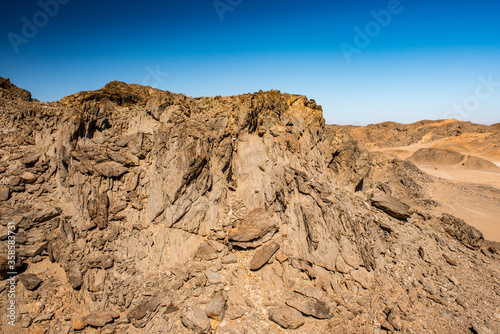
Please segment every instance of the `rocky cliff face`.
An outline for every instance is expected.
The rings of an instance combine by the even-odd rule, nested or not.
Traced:
[[[100,90],[75,94],[51,104],[36,102],[12,84],[0,84],[1,131],[0,154],[0,208],[2,231],[1,278],[9,278],[7,256],[8,225],[15,224],[17,253],[17,321],[14,329],[2,318],[3,332],[94,333],[278,333],[291,331],[299,333],[454,332],[492,333],[500,329],[499,247],[483,239],[481,232],[443,211],[428,191],[437,180],[423,173],[410,162],[388,159],[361,149],[351,137],[336,127],[325,125],[320,106],[305,97],[272,91],[228,97],[193,98],[141,86],[113,81]],[[0,288],[5,311],[10,281],[2,281]]]

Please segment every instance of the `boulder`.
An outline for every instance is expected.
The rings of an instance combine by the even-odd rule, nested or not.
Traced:
[[[113,161],[108,161],[110,162],[106,162],[100,163],[95,165],[94,168],[96,172],[105,177],[110,178],[115,178],[119,177],[128,171],[128,168],[125,167],[121,164],[117,162]]]
[[[252,259],[250,263],[250,270],[254,271],[259,269],[263,267],[280,247],[277,243],[273,242],[271,243],[263,246],[257,250]]]
[[[276,231],[278,227],[276,221],[263,209],[254,209],[248,213],[248,214],[243,220],[240,225],[235,228],[229,229],[228,234],[229,240],[233,242],[236,245],[243,248],[254,248],[259,246],[273,235]]]
[[[97,225],[99,229],[103,229],[107,228],[108,222],[108,217],[109,199],[106,193],[103,193],[98,195],[96,199],[92,200],[88,203],[87,208],[89,215],[93,223]]]
[[[21,176],[21,180],[26,183],[33,183],[37,180],[38,176],[36,174],[29,172],[24,172]]]
[[[33,274],[23,274],[19,276],[19,280],[23,285],[26,289],[32,291],[37,289],[42,282],[42,281],[37,275]]]
[[[81,272],[77,265],[73,263],[73,264],[68,266],[68,270],[66,272],[66,276],[68,280],[68,281],[73,288],[74,289],[78,289],[82,286],[83,282],[83,277]]]
[[[377,208],[383,211],[387,214],[397,219],[401,220],[405,220],[411,216],[410,208],[407,205],[395,198],[387,195],[375,195],[371,200],[372,205]]]
[[[114,317],[112,316],[116,314],[115,312],[104,311],[100,311],[98,312],[94,312],[82,318],[83,322],[84,323],[88,326],[91,326],[96,328],[100,328],[105,326],[105,325],[114,321]]]
[[[183,325],[187,328],[191,330],[195,333],[209,333],[211,329],[211,323],[206,313],[200,307],[196,306],[187,306],[183,311],[181,315],[181,320]]]
[[[282,327],[286,329],[296,329],[300,327],[305,323],[304,318],[300,312],[293,308],[284,305],[279,307],[269,310],[269,319]]]
[[[293,297],[285,302],[287,305],[295,309],[308,316],[312,316],[318,319],[329,319],[333,317],[332,310],[330,306],[327,302],[308,297],[298,293],[294,293]]]
[[[483,235],[480,231],[473,227],[465,223],[465,221],[463,220],[448,214],[443,214],[440,221],[444,224],[445,230],[449,235],[455,238],[461,242],[467,247],[471,249],[477,249],[481,247],[484,243],[484,239]]]
[[[206,308],[205,311],[208,317],[220,322],[224,319],[226,304],[227,299],[222,292],[217,292],[214,296],[209,303]]]
[[[358,269],[350,271],[350,274],[354,281],[358,282],[364,289],[370,289],[373,287],[374,277],[373,279],[373,274],[372,272],[368,272],[365,268],[362,267]]]
[[[197,250],[195,254],[195,257],[201,260],[208,261],[212,260],[217,259],[217,252],[209,243],[205,242],[197,248]]]
[[[141,320],[149,314],[154,313],[160,304],[161,304],[162,300],[161,296],[153,296],[145,299],[128,313],[127,317],[133,324],[135,320],[136,321]]]
[[[10,195],[10,188],[6,186],[0,185],[0,201],[7,201],[9,199]]]

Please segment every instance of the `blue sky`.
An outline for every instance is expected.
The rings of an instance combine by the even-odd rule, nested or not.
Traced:
[[[500,123],[500,3],[493,1],[433,1],[429,0],[353,1],[291,1],[231,0],[137,1],[19,0],[3,6],[0,15],[0,75],[11,79],[15,84],[32,92],[34,97],[44,101],[53,101],[79,91],[97,89],[113,80],[142,84],[191,96],[231,95],[272,89],[306,95],[322,105],[327,123],[348,124],[366,124],[390,120],[407,123],[423,119],[457,118],[482,123]],[[24,26],[34,24],[35,33]],[[346,56],[345,50],[355,50]]]

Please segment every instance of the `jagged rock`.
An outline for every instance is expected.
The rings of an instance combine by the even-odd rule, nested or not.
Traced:
[[[293,287],[293,291],[298,293],[304,296],[312,298],[318,300],[323,300],[324,296],[324,293],[319,289],[315,287],[309,286],[300,285],[296,285]]]
[[[37,275],[33,274],[23,274],[19,276],[19,281],[23,284],[25,288],[32,291],[37,289],[42,282],[42,281]]]
[[[397,199],[386,195],[376,195],[371,199],[372,205],[388,214],[393,217],[400,220],[405,220],[411,216],[410,210],[408,206]]]
[[[34,154],[29,154],[25,156],[21,159],[21,163],[22,163],[27,166],[30,166],[35,164],[39,159],[41,155],[40,153],[32,153]]]
[[[49,312],[51,313],[48,313],[41,315],[38,316],[33,319],[33,323],[35,323],[43,321],[51,320],[53,318],[54,314],[54,312]]]
[[[487,327],[498,328],[497,294],[500,249],[459,222],[439,219],[445,209],[460,216],[460,206],[468,197],[494,208],[497,193],[490,188],[445,182],[424,174],[413,163],[385,156],[398,151],[369,152],[348,134],[362,138],[366,128],[325,125],[320,106],[305,97],[272,91],[228,97],[192,97],[114,81],[98,91],[77,93],[50,104],[8,98],[16,89],[0,87],[0,139],[0,186],[9,193],[0,203],[0,240],[8,242],[7,223],[16,221],[16,271],[36,274],[45,281],[34,291],[21,295],[20,311],[33,317],[55,312],[53,318],[30,325],[30,331],[68,332],[62,323],[73,317],[74,330],[112,332],[187,332],[179,320],[186,305],[199,305],[198,327],[183,314],[184,323],[198,331],[267,332],[271,334],[290,330],[304,321],[302,331],[310,333],[334,332],[381,331],[380,326],[390,331],[463,333],[471,330],[471,314]],[[425,122],[410,126],[389,123],[369,126],[364,141],[372,140],[372,135],[389,144],[397,139],[409,145],[425,140],[473,127],[482,138],[471,147],[490,145],[487,154],[498,140],[499,126],[477,126],[465,122],[446,122],[430,125]],[[94,329],[75,316],[78,311],[103,309],[109,305],[130,316]],[[398,212],[404,216],[412,209],[407,224],[399,223],[369,202],[373,193],[397,199]],[[257,273],[249,269],[253,255],[263,252],[273,241],[281,246]],[[7,249],[0,249],[0,276],[7,278]],[[228,297],[222,323],[222,302],[216,300],[221,293]],[[453,206],[439,192],[460,200]],[[1,281],[2,295],[11,287],[9,281]],[[52,263],[42,264],[46,259],[45,248]],[[60,278],[61,268],[66,272],[67,280]],[[467,164],[484,162],[467,158]],[[205,308],[214,318],[207,318]],[[261,311],[270,310],[268,318]]]
[[[445,253],[442,254],[442,255],[446,262],[449,264],[453,266],[457,266],[458,264],[456,260],[449,255]]]
[[[300,312],[293,308],[284,305],[279,307],[271,309],[269,312],[269,319],[282,327],[286,329],[296,329],[300,327],[305,323],[304,318]]]
[[[85,264],[90,268],[100,268],[107,269],[111,268],[114,264],[114,259],[110,256],[105,254],[101,254],[96,252],[97,253],[90,254],[85,260]]]
[[[110,159],[122,165],[127,166],[135,166],[139,165],[139,159],[134,155],[127,153],[129,152],[122,154],[123,153],[113,152],[108,152],[107,154]],[[118,176],[120,175],[115,175]]]
[[[277,243],[273,242],[271,243],[263,246],[257,250],[252,259],[250,263],[250,270],[254,270],[252,271],[258,270],[264,266],[279,248],[280,247]]]
[[[236,254],[229,254],[231,255],[223,256],[221,260],[222,264],[230,264],[237,263],[237,258]]]
[[[401,318],[399,309],[395,307],[392,307],[387,317],[387,320],[397,332],[402,330],[402,320]]]
[[[8,187],[1,185],[0,186],[0,201],[7,201],[9,199],[10,195],[10,191],[9,187]]]
[[[250,212],[243,220],[239,226],[228,231],[228,238],[236,245],[243,248],[253,248],[257,247],[273,235],[277,229],[277,225],[274,219],[263,209],[255,209]]]
[[[340,254],[337,258],[336,265],[336,270],[347,275],[353,268],[347,264],[341,255]]]
[[[280,248],[275,254],[275,258],[281,263],[286,262],[284,261],[288,260],[288,257]]]
[[[240,307],[231,307],[227,309],[226,316],[231,320],[235,320],[240,318],[244,316],[248,311],[247,309]]]
[[[430,278],[422,278],[420,282],[421,282],[424,290],[431,295],[435,295],[439,292],[437,287],[434,283]]]
[[[196,333],[209,333],[211,329],[211,324],[209,319],[205,312],[200,308],[196,306],[187,306],[183,311],[181,315],[181,320],[184,326]]]
[[[128,168],[124,167],[122,164],[112,161],[108,162],[106,162],[100,163],[94,166],[94,169],[101,175],[105,177],[111,178],[115,178],[119,177],[128,171]]]
[[[88,269],[84,276],[84,283],[87,288],[90,292],[98,292],[103,291],[106,275],[106,271],[104,270],[92,269]]]
[[[224,319],[226,304],[227,299],[222,292],[217,292],[214,296],[209,303],[206,308],[205,311],[208,317],[220,322]]]
[[[21,180],[26,183],[33,183],[37,180],[38,176],[36,174],[29,172],[24,172],[21,176]]]
[[[139,304],[128,313],[127,318],[135,325],[139,321],[146,317],[148,315],[155,312],[158,307],[162,302],[162,296],[151,296],[153,297],[146,298]],[[135,326],[140,328],[142,326]]]
[[[103,229],[107,228],[108,222],[108,215],[109,199],[106,193],[102,193],[95,199],[89,202],[87,208],[90,217],[95,223],[99,229]]]
[[[217,284],[222,283],[222,279],[219,273],[209,269],[205,271],[205,275],[207,278],[209,283],[214,285]]]
[[[212,260],[217,259],[217,251],[208,243],[206,242],[201,245],[198,248],[195,254],[195,256],[201,260],[208,261]]]
[[[212,240],[208,240],[208,243],[218,252],[222,252],[226,247],[225,245],[219,242]]]
[[[71,265],[69,265],[69,267],[67,271],[66,272],[66,276],[69,282],[73,289],[78,289],[82,286],[83,282],[83,278],[82,274],[80,270],[75,263]]]
[[[12,263],[9,263],[7,251],[1,251],[0,249],[0,279],[6,279],[12,276],[12,275],[7,273],[12,272]],[[14,266],[15,272],[20,272],[20,269],[22,269],[24,264],[20,256],[17,256],[15,262]],[[18,252],[17,255],[19,255]]]
[[[24,314],[19,321],[20,326],[23,328],[28,328],[32,324],[33,320],[28,314]]]
[[[8,78],[6,78],[0,77],[0,91],[2,94],[2,98],[15,99],[19,99],[23,101],[31,101],[31,93],[23,89],[19,88],[12,84]]]
[[[74,316],[72,320],[72,326],[73,330],[78,331],[83,330],[87,325],[83,320],[81,316]]]
[[[444,214],[441,218],[441,220],[445,227],[446,232],[460,241],[466,246],[472,249],[477,249],[481,247],[484,242],[484,238],[481,232],[475,228],[467,224],[461,219],[455,217],[448,214]]]
[[[47,247],[48,243],[49,242],[41,242],[32,245],[28,245],[20,247],[19,246],[18,254],[20,257],[31,258],[41,254]]]
[[[18,224],[20,228],[27,230],[37,226],[39,224],[47,221],[59,216],[62,211],[59,207],[55,207],[51,208],[47,208],[42,210],[38,210],[31,212],[23,217],[20,223]]]
[[[118,200],[114,202],[113,202],[109,209],[109,213],[114,214],[116,214],[123,210],[127,207],[127,203],[123,201],[119,200]]]
[[[323,301],[308,297],[298,293],[294,293],[292,298],[286,301],[287,305],[297,310],[306,315],[314,317],[320,319],[329,319],[333,316],[331,308],[329,304]]]
[[[115,317],[116,318],[120,316],[115,312],[105,311],[101,311],[97,312],[94,312],[87,315],[82,318],[82,322],[87,326],[91,326],[96,328],[100,328],[105,326],[107,324],[113,322]],[[73,325],[74,327],[74,322]]]
[[[360,283],[363,288],[368,289],[372,289],[373,285],[373,273],[368,272],[365,268],[358,268],[360,269],[350,271],[351,276],[356,282]]]

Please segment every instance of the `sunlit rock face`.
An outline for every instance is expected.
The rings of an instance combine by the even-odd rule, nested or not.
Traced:
[[[257,332],[280,333],[290,331],[305,333],[406,331],[494,332],[500,326],[499,311],[499,249],[496,243],[485,241],[480,232],[447,212],[432,197],[431,187],[442,182],[423,173],[411,163],[367,152],[341,127],[325,125],[320,106],[303,96],[272,91],[228,97],[193,98],[142,86],[113,81],[100,90],[77,93],[50,104],[31,101],[31,95],[2,78],[0,85],[1,130],[0,149],[0,207],[3,244],[7,245],[9,224],[16,226],[16,260],[13,268],[19,273],[17,325],[20,333],[51,328],[64,334],[71,330],[140,333],[230,333]],[[1,279],[10,278],[7,247],[2,247]],[[4,279],[1,294],[6,294],[10,283]],[[8,327],[2,316],[2,328]]]

